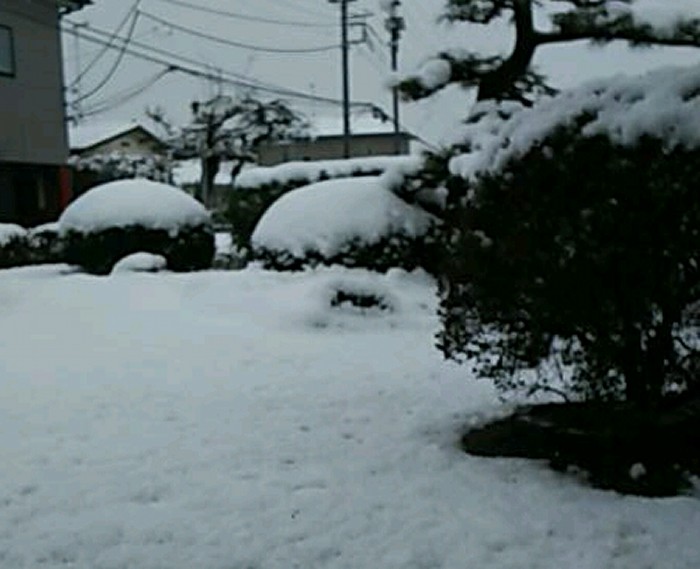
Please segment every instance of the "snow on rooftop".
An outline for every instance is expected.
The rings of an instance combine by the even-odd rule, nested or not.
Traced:
[[[257,187],[275,182],[285,184],[295,180],[314,182],[325,176],[332,178],[347,177],[363,173],[372,174],[385,171],[391,167],[412,164],[420,164],[422,159],[418,156],[403,156],[379,156],[348,159],[289,162],[274,166],[250,168],[240,173],[235,182],[235,187],[244,189]]]
[[[210,217],[204,206],[178,188],[164,184],[143,179],[132,179],[112,182],[95,187],[72,203],[64,212],[59,220],[60,232],[65,233],[69,231],[90,232],[112,227],[124,227],[132,225],[140,225],[155,229],[175,230],[184,226],[196,226],[210,223]]]
[[[340,252],[342,247],[356,239],[370,245],[389,235],[400,234],[415,237],[425,234],[434,219],[424,211],[408,204],[383,187],[375,176],[323,181],[300,188],[285,194],[268,209],[259,222],[252,236],[253,247],[279,251],[287,251],[296,257],[302,257],[309,251],[317,252],[329,258]]]
[[[152,129],[137,121],[123,122],[88,122],[75,125],[69,125],[68,130],[69,145],[71,149],[76,150],[84,149],[127,132],[136,127],[141,127],[155,137],[160,138]]]
[[[633,145],[642,137],[647,135],[663,140],[668,147],[696,148],[700,146],[700,65],[686,68],[666,68],[635,77],[620,77],[592,82],[582,87],[542,101],[531,108],[518,111],[503,121],[494,120],[494,113],[486,113],[483,120],[466,126],[464,131],[473,150],[452,159],[450,169],[454,175],[470,178],[487,171],[496,171],[509,161],[524,155],[534,146],[542,141],[557,127],[572,125],[586,116],[585,123],[579,123],[581,136],[607,135],[618,144]]]

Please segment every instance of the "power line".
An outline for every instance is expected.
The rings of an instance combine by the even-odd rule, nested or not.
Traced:
[[[196,67],[189,64],[183,64],[172,59],[183,61],[187,58],[148,46],[146,48],[153,51],[168,54],[170,59],[138,51],[133,41],[130,46],[124,45],[120,47],[113,46],[109,49],[121,49],[124,53],[145,61],[172,68],[173,71],[178,71],[196,77],[219,81],[236,86],[286,97],[323,103],[335,106],[341,105],[342,101],[333,98],[314,95],[303,92],[263,83],[253,78],[241,79],[239,74],[228,71],[223,71],[218,75],[208,71],[202,71],[200,62],[193,62]],[[106,32],[92,28],[82,32],[64,27],[63,31],[71,35],[77,35],[87,41],[105,46],[107,42],[103,39],[90,34],[106,34]],[[371,109],[375,107],[374,103],[364,102],[353,102],[352,105],[357,108]]]
[[[140,15],[153,21],[190,35],[212,41],[221,44],[253,51],[270,53],[285,54],[304,54],[325,52],[338,49],[338,45],[330,45],[307,48],[278,48],[254,45],[237,42],[216,36],[174,23],[168,20],[163,19],[147,12],[137,11]]]
[[[255,16],[248,14],[200,6],[184,0],[155,0],[162,2],[205,13],[247,21],[286,26],[314,28],[323,28],[336,27],[331,23],[287,20]]]
[[[88,92],[83,94],[74,101],[73,104],[77,104],[97,93],[109,82],[116,73],[124,57],[127,48],[132,40],[138,18],[139,13],[137,10],[133,15],[129,29],[127,33],[127,37],[124,41],[123,45],[119,51],[116,59],[102,80]],[[112,46],[112,42],[118,37],[116,34],[112,34],[111,39],[106,44],[106,49],[110,49]]]
[[[118,107],[140,95],[174,70],[173,68],[167,68],[160,71],[147,79],[119,92],[104,100],[94,104],[79,114],[80,118],[91,116],[103,113]],[[68,117],[70,119],[75,117]]]
[[[108,51],[108,47],[103,47],[85,67],[78,73],[69,86],[70,88],[78,84],[81,80],[94,66],[103,56]],[[109,43],[111,43],[116,36],[120,33],[122,29],[127,23],[131,17],[136,17],[138,7],[141,1],[142,0],[136,0],[125,16],[115,29],[113,33],[113,36]]]

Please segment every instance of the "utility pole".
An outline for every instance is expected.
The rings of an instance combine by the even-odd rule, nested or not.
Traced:
[[[401,4],[400,0],[393,0],[388,9],[388,14],[385,23],[386,28],[390,35],[391,63],[391,68],[394,73],[398,71],[398,57],[401,34],[405,29],[405,19],[397,14]],[[399,92],[397,87],[393,87],[393,104],[394,128],[397,135],[400,133],[399,106]]]
[[[343,99],[343,126],[344,148],[344,157],[349,159],[350,155],[351,136],[350,119],[350,84],[349,61],[348,19],[348,4],[357,0],[327,0],[333,4],[340,4],[341,20],[341,39],[342,61]]]

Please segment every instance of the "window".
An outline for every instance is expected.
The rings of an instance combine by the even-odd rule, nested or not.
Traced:
[[[0,76],[15,76],[15,60],[14,45],[12,29],[6,26],[0,25]]]

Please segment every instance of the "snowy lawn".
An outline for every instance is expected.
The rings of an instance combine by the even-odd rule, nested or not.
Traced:
[[[65,273],[65,267],[53,266],[0,272],[0,562],[1,568],[158,569],[697,569],[700,559],[700,500],[690,497],[662,500],[633,498],[591,489],[531,461],[471,458],[456,448],[460,426],[501,410],[487,384],[467,381],[464,370],[444,363],[431,343],[435,327],[433,287],[427,279],[413,275],[376,276],[360,271],[323,270],[305,274],[276,274],[254,270],[189,274],[130,274],[101,278]],[[327,308],[338,281],[381,292],[394,310],[361,315],[346,307]]]

